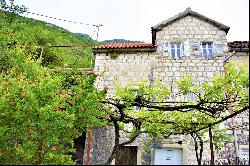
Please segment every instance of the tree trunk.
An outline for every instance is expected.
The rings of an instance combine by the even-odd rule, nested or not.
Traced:
[[[35,162],[35,165],[41,165],[44,159],[44,155],[45,151],[44,149],[45,145],[45,141],[41,140],[40,142],[39,140],[38,147],[39,145],[38,150],[38,158]]]
[[[214,153],[213,146],[213,142],[212,129],[210,125],[209,127],[209,137],[210,143],[211,157],[211,163],[209,164],[214,165],[215,165],[214,158]]]
[[[201,165],[202,158],[203,148],[203,142],[200,136],[196,133],[191,133],[191,135],[193,138],[195,143],[195,147],[196,157],[198,165]],[[198,154],[198,148],[199,150],[198,145],[197,138],[199,141],[200,147],[200,151]]]
[[[108,159],[105,165],[110,165],[113,160],[116,156],[118,150],[118,146],[115,145],[113,148],[112,153]]]

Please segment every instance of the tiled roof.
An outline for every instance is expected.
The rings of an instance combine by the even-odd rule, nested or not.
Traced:
[[[249,41],[234,41],[232,42],[228,42],[228,46],[231,48],[249,48]]]
[[[162,30],[162,28],[182,18],[191,15],[189,16],[193,16],[210,23],[216,26],[217,27],[218,27],[222,30],[223,30],[227,33],[229,31],[230,27],[227,26],[214,20],[207,17],[191,10],[190,6],[189,8],[188,8],[183,12],[179,13],[179,14],[174,16],[174,17],[169,18],[169,19],[162,22],[158,24],[153,27],[152,26],[152,30],[156,30],[157,31]]]
[[[112,49],[116,48],[114,49],[121,48],[119,49],[132,48],[154,48],[156,45],[151,44],[147,43],[108,43],[103,45],[97,46],[95,46],[94,49],[109,49],[114,48]]]

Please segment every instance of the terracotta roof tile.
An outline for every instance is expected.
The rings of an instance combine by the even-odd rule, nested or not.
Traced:
[[[102,49],[117,48],[152,48],[156,46],[157,45],[155,45],[148,43],[109,43],[102,45],[93,47],[96,49]]]

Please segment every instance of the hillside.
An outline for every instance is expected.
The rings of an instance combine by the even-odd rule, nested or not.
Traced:
[[[101,42],[103,43],[145,43],[142,41],[134,41],[123,39],[114,39],[110,40],[105,40]]]
[[[25,46],[29,54],[33,54],[34,57],[39,58],[42,52],[43,61],[43,65],[49,67],[77,67],[82,68],[91,67],[93,64],[93,59],[91,45],[96,44],[88,35],[82,34],[76,34],[55,25],[41,21],[16,15],[12,16],[8,13],[0,10],[0,35],[2,34],[0,41],[0,46],[6,47],[15,46]],[[76,46],[78,47],[58,47],[46,48],[42,51],[41,47],[37,46],[65,46],[63,45]],[[0,52],[0,61],[3,58]],[[13,35],[4,36],[8,34],[12,34]],[[13,20],[9,21],[11,20],[13,16]]]
[[[85,132],[88,126],[104,126],[105,124],[103,113],[99,111],[100,106],[99,101],[103,101],[104,93],[101,91],[97,91],[94,85],[95,75],[86,74],[82,75],[82,68],[88,68],[93,67],[93,59],[92,48],[94,41],[81,35],[75,34],[57,26],[29,18],[22,17],[0,10],[0,113],[0,163],[4,165],[76,165],[75,159],[78,163],[83,158],[78,156],[83,148],[78,146],[78,142],[74,144],[75,140],[82,135],[85,139]],[[66,46],[78,46],[76,47],[64,47]]]

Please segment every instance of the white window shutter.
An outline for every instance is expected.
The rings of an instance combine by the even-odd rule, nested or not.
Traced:
[[[183,47],[183,52],[184,54],[182,55],[186,56],[190,56],[190,50],[191,52],[190,43],[189,41],[185,41],[184,43],[183,41],[184,49]]]
[[[157,42],[157,46],[158,44],[157,48],[157,52],[159,52],[162,56],[163,54],[163,42],[164,41],[160,40],[158,41]]]
[[[194,42],[192,42],[191,45],[191,50],[194,55],[202,55],[201,43],[198,41]]]
[[[183,57],[184,55],[184,45],[185,44],[181,43],[181,56],[179,57]]]
[[[171,58],[172,57],[171,52],[171,45],[172,44],[168,43],[168,50],[169,50],[168,54]]]
[[[215,41],[213,47],[214,53],[215,51],[216,56],[220,56],[224,55],[223,44],[221,41]]]
[[[169,53],[169,46],[168,42],[165,41],[162,45],[163,47],[163,55],[168,55]]]

